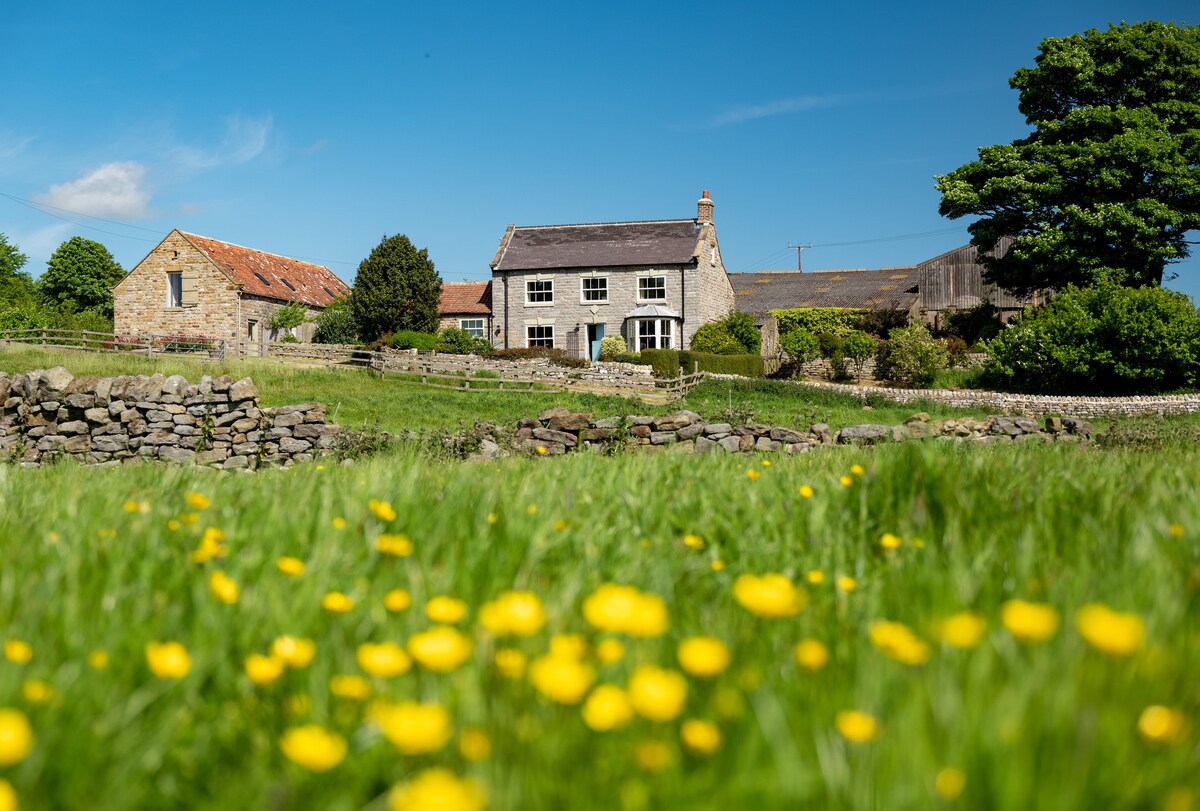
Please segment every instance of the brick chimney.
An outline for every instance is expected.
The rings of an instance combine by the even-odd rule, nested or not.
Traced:
[[[713,211],[714,205],[707,190],[703,190],[701,199],[698,202],[698,206],[697,221],[701,224],[709,224],[713,223]]]

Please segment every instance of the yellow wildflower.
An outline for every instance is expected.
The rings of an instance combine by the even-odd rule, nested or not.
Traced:
[[[237,604],[240,594],[238,584],[221,570],[216,570],[209,576],[209,589],[217,601],[228,605]]]
[[[938,626],[938,634],[943,642],[952,646],[965,649],[975,647],[982,639],[986,631],[986,622],[978,614],[971,612],[959,612],[944,619]]]
[[[277,559],[276,563],[278,571],[286,575],[293,576],[298,576],[303,574],[306,568],[304,562],[297,558],[288,556],[282,556]]]
[[[549,645],[550,654],[554,656],[561,656],[571,658],[582,659],[588,654],[588,646],[587,641],[582,634],[572,634],[560,633],[552,636]]]
[[[843,487],[849,487],[853,484],[853,480],[851,476],[847,475],[843,475],[839,477],[839,481]]]
[[[486,517],[486,522],[490,525],[494,524],[498,522],[498,517],[497,513],[493,512],[489,512]]]
[[[684,671],[697,678],[710,678],[720,674],[729,666],[731,659],[730,650],[724,642],[714,637],[691,637],[680,642],[677,649],[677,657]]]
[[[829,655],[827,647],[820,641],[813,639],[805,639],[796,644],[793,650],[794,656],[798,665],[810,671],[816,671],[821,669],[828,663]]]
[[[202,494],[193,492],[189,492],[185,494],[185,502],[190,509],[199,511],[207,509],[210,505],[210,501],[208,497]]]
[[[526,591],[507,591],[482,606],[479,617],[481,623],[488,631],[497,636],[531,636],[541,630],[546,621],[545,612],[541,601],[534,593]]]
[[[801,485],[798,492],[801,497],[807,499],[811,499],[814,494],[814,490],[809,484]]]
[[[384,604],[386,609],[391,612],[396,613],[406,610],[411,606],[412,600],[409,592],[403,589],[394,589],[387,592],[384,597]]]
[[[492,748],[491,740],[484,730],[474,727],[469,727],[461,731],[459,735],[458,748],[461,755],[468,761],[477,762],[485,760],[490,756]]]
[[[18,664],[27,664],[31,659],[33,654],[31,646],[25,641],[18,639],[7,639],[4,644],[4,656],[9,661]]]
[[[310,724],[305,726],[289,728],[281,735],[280,748],[286,757],[309,771],[324,772],[336,767],[344,758],[348,749],[348,744],[345,738],[316,724]]]
[[[588,727],[597,732],[604,732],[624,726],[633,718],[633,709],[627,693],[619,687],[611,684],[601,684],[594,689],[588,697],[582,709],[582,716]]]
[[[1012,635],[1022,642],[1038,642],[1046,640],[1055,634],[1060,622],[1059,613],[1054,607],[1046,604],[1030,603],[1016,598],[1005,602],[1001,607],[1001,622]]]
[[[717,572],[723,571],[726,567],[725,562],[720,560],[714,560],[710,563],[712,571]]]
[[[0,811],[18,811],[19,805],[18,795],[12,785],[6,780],[0,777]]]
[[[413,635],[408,642],[408,653],[423,667],[432,671],[445,673],[453,670],[465,663],[471,655],[472,645],[469,639],[457,630],[448,626],[436,626],[432,629]]]
[[[966,774],[958,768],[948,767],[939,771],[935,777],[935,789],[939,796],[945,800],[952,801],[958,798],[962,793],[966,784]]]
[[[539,445],[535,448],[537,455],[544,455],[547,453],[547,449],[544,445]]]
[[[19,710],[5,707],[0,709],[0,767],[5,767],[13,765],[23,760],[32,748],[34,741],[33,730],[25,714]]]
[[[346,613],[353,609],[354,604],[354,600],[346,594],[337,591],[326,593],[322,599],[322,607],[327,611],[334,613]]]
[[[685,534],[682,539],[682,543],[687,547],[694,550],[699,550],[704,548],[704,541],[701,536],[693,534]]]
[[[200,518],[200,514],[197,512],[184,512],[179,515],[179,519],[183,525],[189,526],[193,526],[199,522]]]
[[[634,637],[651,638],[665,633],[669,626],[669,617],[664,601],[656,594],[641,592],[637,587],[609,583],[601,585],[586,598],[583,604],[584,618],[597,629],[612,633],[624,633]]]
[[[755,481],[760,478],[760,474],[758,471],[751,468],[746,471],[747,478],[751,481]]]
[[[603,640],[596,645],[595,654],[598,661],[604,664],[612,664],[618,662],[623,658],[625,651],[624,643],[617,639],[610,638]]]
[[[765,459],[761,461],[761,463],[763,467],[768,467],[772,466],[772,464],[770,460]]]
[[[373,690],[370,682],[360,676],[345,674],[336,674],[330,677],[329,684],[330,693],[337,697],[359,701],[364,700],[370,696]]]
[[[151,505],[145,501],[131,501],[124,502],[123,506],[124,512],[146,514],[151,511]]]
[[[87,658],[87,663],[90,668],[97,670],[101,670],[108,666],[109,660],[109,654],[103,650],[98,649],[90,652]]]
[[[692,719],[686,721],[681,725],[680,736],[685,747],[695,755],[708,755],[717,751],[722,743],[722,737],[719,727],[708,721]]]
[[[414,547],[411,541],[405,534],[399,533],[394,534],[386,533],[380,535],[376,540],[376,547],[382,554],[400,557],[406,557],[412,555]]]
[[[356,652],[356,656],[359,666],[370,675],[382,678],[391,678],[407,672],[411,667],[412,661],[400,645],[393,642],[373,643],[366,642],[359,645]]]
[[[576,704],[581,701],[594,680],[595,675],[592,668],[576,658],[550,654],[535,659],[529,666],[529,677],[535,688],[549,699],[562,704]]]
[[[806,579],[809,584],[814,585],[819,585],[825,583],[825,575],[823,571],[813,569],[815,570],[809,570],[806,574]]]
[[[464,601],[448,596],[435,596],[426,603],[426,613],[429,619],[435,622],[446,624],[458,623],[465,615],[467,607]]]
[[[683,711],[687,696],[687,683],[683,676],[674,671],[642,663],[635,669],[629,680],[628,688],[631,704],[638,714],[652,721],[669,721],[679,716]]]
[[[506,648],[496,649],[493,660],[498,670],[506,677],[510,679],[519,679],[523,677],[526,666],[526,655],[518,649]]]
[[[181,524],[179,520],[173,518],[168,520],[167,525],[168,530],[173,532],[180,530]]]
[[[336,517],[331,520],[331,526],[335,529],[344,529],[346,525],[345,519],[341,517]]]
[[[891,533],[884,533],[880,539],[880,544],[883,548],[891,550],[898,549],[901,545],[901,539],[897,536]]]
[[[389,522],[396,520],[397,514],[391,504],[385,501],[374,499],[369,499],[368,504],[369,509],[380,521]]]
[[[33,704],[49,703],[56,695],[56,691],[45,681],[37,679],[23,681],[22,688],[22,694],[26,701]]]
[[[734,596],[738,603],[753,613],[765,618],[785,618],[794,616],[802,612],[807,604],[807,596],[803,590],[799,589],[784,575],[776,573],[769,573],[759,576],[745,574],[738,577],[734,584]]]
[[[175,640],[166,642],[151,642],[146,644],[145,651],[147,662],[150,669],[156,677],[166,679],[179,679],[187,675],[191,668],[191,658],[185,646]]]
[[[1076,625],[1079,632],[1090,645],[1105,653],[1118,656],[1129,655],[1141,648],[1144,642],[1145,632],[1143,620],[1135,614],[1116,612],[1101,603],[1087,604],[1076,613]]]
[[[880,731],[878,722],[872,715],[855,710],[845,710],[837,713],[835,720],[835,725],[840,734],[849,741],[857,743],[872,741],[879,737]]]
[[[446,768],[437,767],[424,770],[409,782],[395,787],[390,793],[388,799],[388,811],[483,811],[487,804],[486,796],[476,782],[469,778],[459,778]]]
[[[1184,535],[1184,529],[1182,525],[1178,523],[1172,523],[1169,527],[1169,534],[1176,539],[1181,539]]]
[[[666,744],[656,740],[646,740],[639,743],[634,750],[635,760],[639,767],[648,772],[659,772],[669,767],[674,759],[672,751]]]
[[[196,563],[204,563],[215,558],[227,556],[228,550],[222,545],[226,535],[222,530],[213,527],[209,527],[204,530],[199,546],[191,554],[192,561]]]
[[[536,504],[529,504],[526,509],[527,514],[531,516],[535,515],[537,513],[538,509]]]
[[[246,658],[244,665],[246,674],[253,683],[260,686],[268,685],[278,680],[285,670],[286,664],[281,658],[259,654],[252,654]]]
[[[855,579],[851,577],[843,575],[838,577],[836,583],[838,589],[843,592],[847,593],[855,591],[857,587],[857,583]]]
[[[1160,705],[1153,705],[1145,708],[1139,717],[1137,724],[1139,733],[1148,741],[1156,743],[1174,743],[1182,738],[1185,728],[1185,718],[1182,712]]]
[[[285,662],[289,668],[302,669],[310,664],[315,655],[317,645],[310,639],[293,637],[286,635],[275,638],[271,646],[271,655]]]
[[[920,665],[928,661],[930,654],[929,646],[915,635],[908,627],[898,622],[884,621],[874,621],[869,627],[869,638],[873,645],[891,659],[910,665]]]
[[[385,737],[405,755],[427,754],[442,749],[450,739],[453,731],[452,719],[446,708],[437,703],[424,704],[411,701],[405,701],[394,704],[378,704],[372,708],[370,716],[380,727]]]
[[[850,469],[851,474],[857,476],[861,476],[865,473],[865,469],[861,465],[857,464],[853,464]]]

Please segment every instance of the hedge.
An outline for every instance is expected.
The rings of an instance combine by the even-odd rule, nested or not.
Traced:
[[[680,353],[672,349],[645,349],[640,352],[641,362],[652,366],[655,377],[663,379],[671,379],[679,377],[680,363]]]
[[[701,371],[722,374],[732,374],[741,376],[762,378],[766,376],[764,357],[754,354],[741,354],[735,355],[706,353],[691,351],[684,351],[679,353],[682,369],[685,374],[690,374],[697,368]]]

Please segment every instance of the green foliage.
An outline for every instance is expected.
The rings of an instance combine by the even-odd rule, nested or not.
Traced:
[[[900,383],[916,387],[929,387],[938,373],[947,367],[947,351],[945,345],[932,337],[924,325],[919,323],[910,327],[894,330],[890,333],[886,363],[889,377]]]
[[[959,338],[970,348],[981,341],[989,340],[999,334],[1003,326],[1000,319],[1000,310],[990,302],[984,301],[974,307],[946,313],[943,317],[943,329],[945,334]]]
[[[899,309],[891,308],[882,308],[863,311],[857,328],[879,339],[885,339],[892,329],[903,328],[908,326],[909,317],[907,312]]]
[[[1019,68],[1009,84],[1020,92],[1019,107],[1034,131],[1013,143],[980,148],[978,160],[936,178],[942,214],[949,217],[979,216],[968,228],[987,268],[986,278],[1020,294],[1072,284],[1087,286],[1105,279],[1132,286],[1160,283],[1166,265],[1189,256],[1187,232],[1200,226],[1200,28],[1148,21],[1042,40],[1036,68]],[[1005,235],[1017,238],[1010,252],[998,258],[984,255]]]
[[[299,338],[289,332],[281,335],[278,340],[279,343],[290,344],[299,344]]]
[[[362,341],[370,342],[387,333],[404,330],[427,333],[436,331],[439,319],[438,310],[442,282],[425,248],[417,250],[406,235],[389,236],[385,235],[380,242],[360,264],[351,295],[351,306]]]
[[[816,359],[821,353],[821,348],[816,336],[808,330],[800,328],[791,331],[781,337],[780,345],[787,354],[798,363],[802,363]]]
[[[640,352],[635,352],[631,353],[627,352],[614,355],[612,359],[614,362],[635,364],[636,365],[645,365],[645,361],[643,361]]]
[[[46,301],[67,311],[96,310],[110,318],[114,315],[111,288],[124,277],[125,272],[101,243],[75,236],[62,243],[48,261],[46,270],[37,282],[38,291]]]
[[[693,350],[679,352],[682,370],[686,375],[696,370],[721,374],[733,374],[745,377],[765,377],[765,359],[758,354],[711,354]]]
[[[746,354],[758,354],[761,349],[761,336],[753,318],[749,313],[735,310],[725,317],[721,321],[738,342],[743,347]]]
[[[89,331],[101,333],[112,333],[113,327],[112,318],[94,310],[86,310],[79,312],[68,311],[36,299],[24,299],[6,306],[0,303],[0,330],[21,330],[41,328],[76,331]]]
[[[705,324],[698,328],[691,341],[691,347],[693,351],[711,354],[723,354],[730,355],[746,353],[746,348],[722,321],[713,321]]]
[[[673,349],[643,349],[640,353],[643,364],[652,365],[655,377],[662,379],[672,379],[680,376],[680,353]]]
[[[601,359],[610,360],[616,356],[624,354],[628,352],[628,348],[625,339],[619,335],[606,335],[601,341]]]
[[[437,334],[421,332],[410,330],[398,330],[391,336],[390,345],[397,349],[438,350],[441,344],[441,340]]]
[[[17,246],[10,243],[4,234],[0,232],[0,309],[16,304],[32,301],[36,295],[35,284],[29,275],[21,270],[27,262],[27,256],[20,252]]]
[[[772,310],[771,314],[777,318],[779,331],[781,337],[795,330],[802,329],[816,335],[823,333],[842,335],[859,328],[865,311],[845,308],[798,308],[782,310]]]
[[[536,358],[546,358],[554,365],[569,368],[585,368],[590,366],[590,360],[573,356],[562,349],[545,347],[514,347],[506,349],[494,349],[486,353],[489,358],[517,360]]]
[[[855,330],[846,335],[842,343],[841,351],[849,368],[850,373],[855,377],[861,377],[866,361],[875,356],[879,348],[878,342],[865,332]]]
[[[293,302],[276,308],[271,314],[267,324],[270,329],[289,330],[304,324],[307,319],[307,310],[303,303]]]
[[[1016,390],[1064,394],[1083,393],[1129,394],[1156,392],[1195,387],[1200,380],[1200,316],[1186,295],[1156,287],[1124,288],[1108,281],[1091,288],[1068,287],[1042,307],[1029,309],[986,345],[989,358],[985,371],[999,385]]]
[[[358,339],[357,329],[350,303],[348,298],[337,298],[327,306],[317,318],[313,340],[315,343],[348,345],[357,343]]]
[[[492,350],[492,344],[484,338],[479,338],[460,328],[450,327],[443,330],[439,335],[439,342],[438,351],[454,354],[484,354]]]

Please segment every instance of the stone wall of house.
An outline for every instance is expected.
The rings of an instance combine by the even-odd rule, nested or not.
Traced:
[[[273,314],[287,303],[277,300],[243,293],[240,308],[240,337],[236,352],[240,355],[264,355],[268,344],[279,339],[282,333],[276,334],[267,326]],[[295,333],[298,340],[303,343],[311,342],[316,329],[315,319],[321,314],[323,308],[306,306],[305,315],[307,322],[297,327]],[[257,325],[252,339],[250,325],[251,321]]]
[[[1005,444],[1013,442],[1048,442],[1075,443],[1090,441],[1095,431],[1085,419],[1048,417],[1043,424],[1021,417],[996,416],[979,419],[968,418],[934,421],[925,413],[915,414],[900,425],[866,424],[846,427],[834,433],[827,424],[818,423],[805,430],[761,424],[708,423],[695,413],[683,410],[667,416],[633,416],[593,420],[592,415],[559,408],[543,412],[538,418],[521,419],[512,441],[517,451],[536,456],[554,456],[576,451],[604,452],[621,447],[650,452],[699,453],[780,452],[790,454],[805,453],[822,446],[843,445],[869,445],[925,439],[982,444]],[[492,456],[501,452],[501,437],[492,436],[484,447]]]
[[[439,317],[438,332],[450,328],[460,329],[462,320],[482,320],[484,327],[484,337],[490,342],[494,342],[496,337],[492,333],[491,317],[486,314],[450,314]]]
[[[225,340],[228,344],[239,336],[237,317],[238,295],[236,287],[208,258],[177,232],[173,232],[114,287],[114,333],[124,336],[171,335],[203,336]],[[189,269],[196,272],[197,305],[169,308],[167,296],[167,272],[182,272]]]
[[[695,332],[704,324],[721,319],[736,309],[735,295],[724,266],[717,238],[715,227],[711,221],[703,223],[698,243],[695,269],[687,272],[687,297],[686,321],[681,342],[676,348],[689,348]]]
[[[194,385],[181,376],[123,376],[112,378],[74,377],[62,367],[11,376],[0,371],[0,460],[35,466],[66,457],[88,465],[114,465],[149,459],[230,469],[252,469],[266,465],[285,465],[310,460],[334,447],[341,428],[327,423],[324,405],[313,403],[262,409],[257,390],[250,378],[239,379],[203,377]]]

